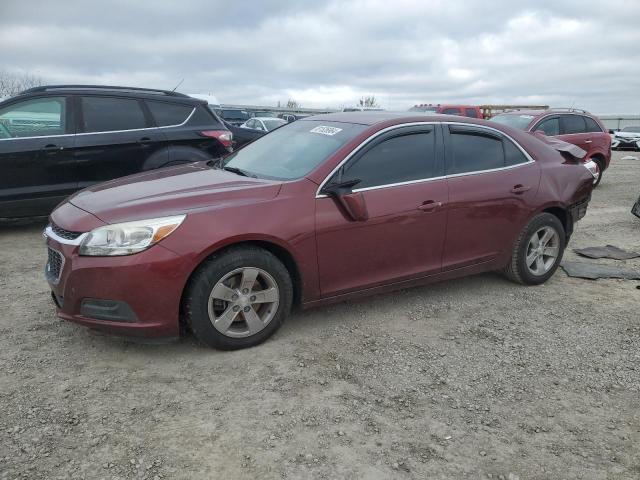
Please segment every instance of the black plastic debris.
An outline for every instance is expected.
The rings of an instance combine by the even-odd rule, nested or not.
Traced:
[[[627,251],[612,245],[605,245],[607,246],[589,247],[581,249],[574,249],[574,252],[582,256],[595,259],[602,258],[608,258],[618,260],[625,260],[640,257],[640,253]]]
[[[640,271],[633,269],[621,267],[614,265],[595,264],[591,263],[564,261],[560,264],[568,276],[588,279],[611,278],[618,278],[632,280],[640,280]]]

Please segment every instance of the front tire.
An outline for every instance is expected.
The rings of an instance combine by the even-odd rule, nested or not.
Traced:
[[[230,350],[250,347],[260,344],[276,332],[290,312],[293,298],[293,288],[289,272],[279,259],[266,250],[255,247],[238,247],[214,255],[199,267],[190,281],[183,302],[183,307],[186,321],[197,339],[211,347],[226,350]]]
[[[504,274],[513,282],[529,285],[535,285],[544,283],[555,273],[562,259],[566,243],[565,229],[557,217],[549,213],[541,213],[532,219],[525,227],[519,236],[513,250],[511,260],[504,270]]]

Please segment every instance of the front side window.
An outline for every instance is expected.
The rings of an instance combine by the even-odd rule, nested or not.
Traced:
[[[139,129],[148,127],[143,111],[138,101],[134,99],[130,99],[110,97],[82,97],[81,101],[83,120],[83,131],[88,133],[91,132],[101,132]]]
[[[290,180],[300,178],[308,174],[346,143],[364,131],[368,126],[341,122],[325,122],[319,121],[299,121],[290,123],[281,127],[251,143],[226,157],[225,166],[237,168],[257,177],[284,180]]]
[[[540,130],[544,132],[548,136],[555,136],[560,134],[560,122],[558,117],[554,117],[543,121],[534,128],[534,132]]]
[[[442,114],[459,115],[460,115],[460,112],[458,108],[445,108],[444,110],[443,108]]]
[[[435,157],[435,130],[406,133],[383,140],[348,162],[340,171],[335,181],[340,182],[355,180],[360,180],[354,187],[356,189],[387,185],[410,181],[421,180],[441,176]]]
[[[454,127],[450,127],[450,140],[451,150],[450,160],[447,166],[447,174],[452,175],[501,168],[505,166],[505,156],[502,141],[500,137],[487,133],[476,130]]]
[[[0,109],[0,138],[19,138],[65,134],[65,107],[66,103],[64,97],[49,97],[24,101]]]
[[[602,132],[602,130],[595,120],[589,117],[584,117],[584,120],[586,124],[586,131],[591,133]]]
[[[585,124],[584,117],[577,115],[564,115],[563,118],[564,130],[563,134],[572,134],[585,133],[586,128]]]
[[[151,113],[155,120],[157,126],[166,126],[179,125],[185,122],[193,110],[193,107],[156,101],[147,101],[147,104]]]

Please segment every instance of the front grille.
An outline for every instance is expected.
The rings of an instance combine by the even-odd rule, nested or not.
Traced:
[[[80,232],[75,232],[66,230],[52,223],[51,222],[50,226],[53,232],[60,237],[67,240],[74,240],[79,237],[82,233]]]
[[[63,266],[64,266],[64,258],[61,253],[49,247],[47,248],[48,254],[48,258],[45,270],[45,273],[48,280],[53,283],[57,283],[59,281]]]

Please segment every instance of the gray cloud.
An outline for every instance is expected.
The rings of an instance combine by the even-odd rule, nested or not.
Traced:
[[[632,113],[640,111],[640,98],[637,94],[640,83],[640,2],[633,0],[608,2],[539,0],[535,2],[443,0],[394,1],[364,0],[323,2],[287,0],[252,2],[185,0],[177,2],[106,0],[99,2],[71,1],[61,2],[4,0],[0,25],[0,70],[36,73],[52,83],[106,83],[171,89],[184,77],[180,90],[191,93],[213,93],[224,103],[274,104],[292,97],[306,106],[334,106],[354,104],[361,95],[374,94],[386,108],[403,109],[421,102],[530,103],[583,107],[599,113]]]

